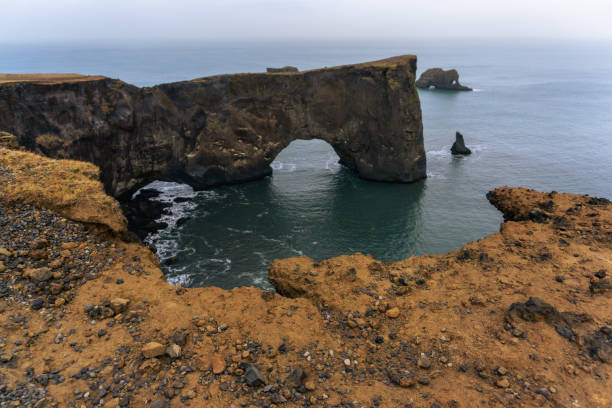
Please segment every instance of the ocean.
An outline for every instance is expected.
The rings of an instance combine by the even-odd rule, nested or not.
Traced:
[[[497,231],[503,218],[486,200],[486,191],[503,185],[612,197],[612,44],[603,42],[422,40],[320,42],[291,41],[205,42],[190,41],[169,43],[0,45],[0,73],[71,72],[108,75],[142,87],[222,73],[259,72],[270,66],[295,65],[301,70],[373,60],[412,52],[418,56],[419,73],[433,67],[458,69],[461,83],[475,89],[471,92],[420,90],[429,178],[413,184],[389,184],[363,181],[338,164],[334,151],[325,141],[295,141],[276,157],[273,176],[259,181],[196,192],[186,185],[157,182],[152,186],[163,192],[159,199],[171,202],[177,197],[191,197],[189,201],[172,204],[171,213],[162,217],[170,226],[146,238],[157,246],[161,260],[175,255],[178,261],[165,269],[170,282],[192,287],[214,285],[226,288],[252,285],[269,289],[266,267],[275,259],[303,255],[320,260],[357,251],[384,261],[396,261],[413,255],[445,253]],[[450,148],[456,131],[460,131],[474,154],[466,157],[451,157]]]

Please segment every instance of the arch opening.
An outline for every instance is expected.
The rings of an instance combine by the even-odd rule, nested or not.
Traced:
[[[273,171],[273,176],[279,176],[290,173],[311,173],[315,174],[324,173],[337,173],[341,168],[340,158],[334,148],[327,142],[321,139],[314,139],[308,140],[298,139],[293,141],[282,150],[274,159],[270,165]]]

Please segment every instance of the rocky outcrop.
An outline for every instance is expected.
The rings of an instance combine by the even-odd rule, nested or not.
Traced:
[[[285,66],[281,68],[268,68],[265,70],[269,73],[278,73],[295,72],[299,72],[299,71],[296,67],[290,66]]]
[[[100,226],[105,229],[123,236],[127,233],[127,222],[116,200],[108,196],[99,180],[100,173],[98,168],[90,163],[70,160],[54,160],[28,152],[4,148],[0,143],[0,173],[2,169],[10,169],[7,174],[0,174],[0,202],[11,205],[25,204],[47,209],[56,212],[66,218],[88,224]]]
[[[472,153],[470,149],[466,147],[463,136],[460,132],[456,132],[456,139],[451,148],[451,153],[454,155],[468,155]]]
[[[426,89],[431,88],[451,90],[467,91],[471,91],[471,88],[464,86],[459,83],[459,74],[455,69],[445,70],[438,68],[433,68],[425,71],[416,82],[416,87]]]
[[[103,184],[114,197],[124,195],[155,179],[184,181],[197,188],[257,179],[272,174],[270,164],[279,152],[295,139],[323,139],[333,147],[344,165],[366,179],[394,182],[412,182],[427,176],[419,98],[415,88],[416,56],[407,55],[379,61],[303,72],[224,75],[143,88],[105,77],[50,76],[0,78],[0,129],[17,135],[22,146],[55,158],[69,158],[93,162],[101,168]]]

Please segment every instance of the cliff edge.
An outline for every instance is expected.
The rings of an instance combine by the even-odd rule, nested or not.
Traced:
[[[257,406],[446,407],[609,407],[612,403],[612,348],[610,278],[612,267],[612,205],[607,199],[506,187],[489,192],[488,198],[505,216],[499,232],[444,255],[415,256],[399,262],[383,263],[362,254],[346,255],[323,261],[302,257],[274,261],[269,276],[277,292],[244,287],[227,290],[211,287],[188,289],[167,285],[156,257],[142,245],[125,243],[111,235],[100,235],[89,226],[60,216],[38,202],[25,203],[29,193],[16,190],[14,200],[0,202],[0,401],[16,406],[201,407]],[[11,183],[12,176],[24,180],[40,177],[34,167],[3,159],[0,163],[0,187]],[[66,171],[66,162],[47,160],[47,171]],[[61,186],[69,178],[56,179]]]

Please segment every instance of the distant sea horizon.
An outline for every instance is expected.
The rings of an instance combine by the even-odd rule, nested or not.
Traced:
[[[486,201],[486,191],[504,185],[612,197],[612,43],[607,41],[519,40],[429,40],[417,39],[380,41],[175,41],[140,43],[0,44],[0,73],[74,73],[110,76],[141,87],[219,74],[265,71],[266,67],[293,65],[303,70],[375,60],[402,54],[417,54],[419,74],[432,67],[457,68],[462,83],[473,88],[475,92],[420,91],[429,178],[417,183],[404,185],[367,182],[338,165],[334,150],[323,141],[295,141],[273,162],[274,176],[259,181],[194,193],[188,186],[157,183],[164,200],[172,201],[177,196],[192,197],[191,201],[175,204],[166,219],[171,225],[148,239],[157,245],[161,259],[176,255],[179,261],[165,270],[170,281],[188,286],[216,285],[227,288],[244,285],[267,287],[266,268],[274,259],[304,254],[319,260],[353,252],[369,253],[383,261],[396,261],[412,255],[443,253],[498,231],[502,216]],[[449,150],[456,131],[461,131],[474,154],[467,157],[452,157]],[[183,216],[188,221],[176,223]]]

